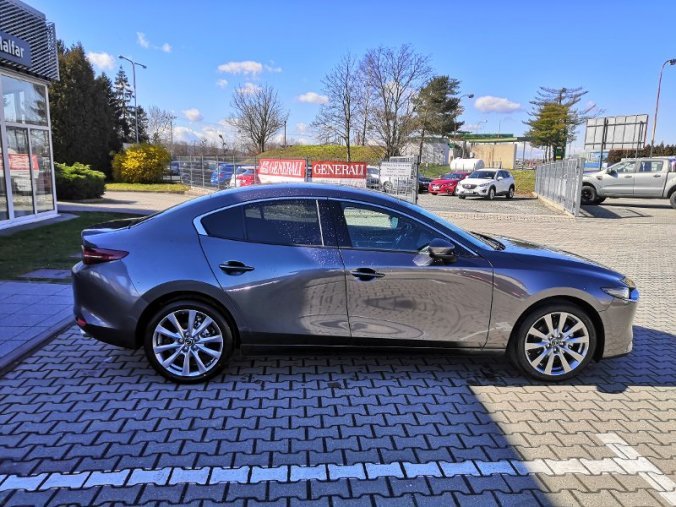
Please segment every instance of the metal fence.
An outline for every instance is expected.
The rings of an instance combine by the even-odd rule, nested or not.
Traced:
[[[191,187],[214,191],[233,187],[244,186],[261,183],[256,174],[259,165],[257,157],[223,157],[179,156],[172,161],[167,179],[173,181],[178,180]],[[418,171],[415,165],[404,174],[392,174],[385,171],[381,172],[381,164],[368,166],[364,185],[370,190],[383,192],[403,200],[416,203],[418,191]],[[311,182],[311,160],[306,160],[306,173],[303,181]],[[406,163],[405,157],[398,157],[390,161]],[[344,184],[349,184],[348,180],[344,180]]]
[[[582,181],[585,160],[580,158],[560,160],[536,166],[536,176],[535,191],[539,197],[545,199],[575,216],[579,214],[581,199]]]

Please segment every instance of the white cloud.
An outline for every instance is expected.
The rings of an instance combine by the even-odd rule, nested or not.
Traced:
[[[88,52],[86,55],[87,60],[96,67],[101,70],[110,70],[114,68],[115,64],[115,58],[108,53],[104,52]]]
[[[145,34],[141,32],[137,32],[137,42],[141,47],[145,48],[149,48],[150,44],[149,40],[146,38]]]
[[[269,65],[265,65],[265,70],[269,72],[276,73],[280,73],[282,72],[282,68],[278,66]]]
[[[222,64],[218,66],[218,71],[222,73],[252,75],[257,75],[263,71],[263,66],[261,63],[254,61],[249,60],[245,61],[233,61]]]
[[[197,129],[186,126],[179,125],[174,128],[174,139],[180,142],[189,142],[187,143],[199,142],[204,139],[210,144],[215,145],[220,147],[222,143],[219,134],[223,136],[227,144],[235,144],[237,137],[237,130],[229,124],[222,120],[223,124],[219,120],[218,124],[212,124],[204,125],[199,129]]]
[[[172,50],[172,46],[168,43],[165,42],[165,43],[161,45],[160,49],[164,52],[166,53],[170,53]]]
[[[182,111],[185,118],[190,121],[193,122],[201,121],[203,118],[203,116],[199,109],[195,108],[190,108]]]
[[[304,103],[319,104],[326,104],[328,101],[328,97],[324,95],[321,95],[315,92],[307,92],[297,97],[297,100]]]
[[[308,125],[307,124],[303,122],[300,122],[295,125],[297,132],[301,134],[305,134],[306,133],[308,129]]]
[[[262,89],[261,87],[251,82],[247,82],[242,86],[240,86],[238,90],[242,93],[245,94],[252,94]]]
[[[228,85],[228,81],[225,79],[218,79],[216,83],[220,88],[224,88]]]
[[[476,99],[475,104],[475,108],[483,112],[510,113],[518,110],[521,108],[521,104],[508,100],[507,98],[490,96],[483,96]]]

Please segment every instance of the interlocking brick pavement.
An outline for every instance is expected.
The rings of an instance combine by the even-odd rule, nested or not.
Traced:
[[[520,216],[450,215],[457,224],[476,230],[525,238],[575,252],[620,270],[635,279],[643,295],[636,318],[635,349],[631,355],[594,364],[576,380],[554,386],[523,379],[501,356],[463,356],[369,351],[234,358],[224,375],[205,385],[177,386],[154,374],[140,351],[123,350],[82,337],[72,328],[0,379],[0,504],[147,504],[320,505],[669,505],[676,472],[676,216],[649,209],[639,218],[614,219]]]

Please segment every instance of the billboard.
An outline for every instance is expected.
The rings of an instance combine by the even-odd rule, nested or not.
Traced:
[[[648,117],[647,113],[646,114],[636,115],[605,117],[588,119],[586,125],[584,148],[590,151],[602,151],[616,149],[641,149],[645,144],[647,131]]]
[[[305,181],[306,169],[306,159],[260,159],[258,162],[258,176],[261,183],[299,182]]]
[[[312,163],[311,172],[313,182],[322,183],[340,184],[366,188],[367,164],[363,162],[320,161],[319,161]]]

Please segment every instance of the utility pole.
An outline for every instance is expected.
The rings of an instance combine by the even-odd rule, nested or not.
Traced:
[[[135,132],[136,143],[139,143],[138,115],[137,97],[136,80],[136,76],[135,69],[137,65],[147,70],[147,66],[140,63],[132,60],[124,56],[120,55],[119,58],[127,61],[132,64],[133,84],[134,94]]]
[[[649,157],[652,157],[653,149],[655,141],[656,130],[657,124],[659,103],[661,88],[662,77],[664,69],[667,65],[676,65],[676,58],[674,59],[670,59],[665,61],[662,66],[660,71],[658,83],[656,102],[655,112],[653,124],[653,129],[651,142],[650,153]]]
[[[284,123],[284,138],[283,143],[285,149],[287,145],[287,120],[285,120]]]

